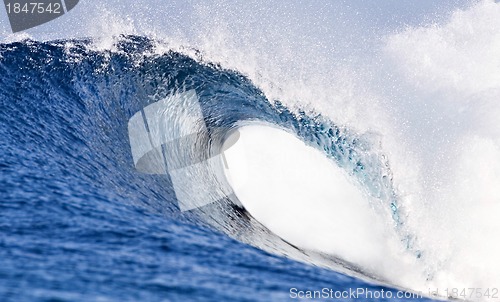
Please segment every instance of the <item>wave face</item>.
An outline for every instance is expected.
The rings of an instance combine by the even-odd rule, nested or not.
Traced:
[[[176,52],[159,55],[154,53],[155,41],[140,36],[123,36],[113,52],[92,50],[91,40],[72,40],[49,42],[25,41],[2,45],[0,51],[0,93],[2,132],[2,176],[4,224],[13,226],[17,231],[8,231],[10,240],[16,240],[19,231],[32,235],[15,248],[12,242],[2,243],[5,249],[23,251],[31,244],[44,263],[39,263],[42,272],[60,265],[78,265],[66,258],[70,255],[81,257],[86,265],[101,265],[88,262],[87,255],[126,242],[127,246],[121,253],[128,253],[139,247],[129,247],[128,241],[150,244],[163,238],[158,234],[144,236],[141,231],[121,225],[130,223],[126,215],[155,224],[161,223],[161,217],[167,217],[167,230],[172,227],[196,242],[218,235],[205,234],[195,227],[178,226],[183,223],[210,226],[239,240],[268,251],[366,278],[382,279],[377,273],[332,253],[298,247],[275,235],[243,208],[237,198],[223,198],[207,205],[181,212],[172,181],[172,175],[165,173],[142,173],[136,169],[132,158],[129,121],[138,112],[176,92],[195,90],[209,137],[198,131],[196,139],[205,151],[220,145],[233,130],[249,123],[271,124],[293,133],[303,141],[319,150],[372,196],[383,203],[396,228],[401,224],[387,163],[369,141],[317,114],[295,113],[279,102],[269,102],[261,91],[241,74]],[[86,298],[74,292],[64,293],[52,288],[52,282],[42,278],[33,297]],[[173,127],[181,127],[185,120],[177,118],[181,113],[179,107],[168,106],[162,109],[162,119],[173,119]],[[13,274],[22,262],[36,263],[24,256],[7,257]],[[148,276],[145,287],[168,287],[172,286]],[[186,179],[187,187],[198,187],[203,179],[192,175],[192,180]],[[21,278],[41,278],[38,272],[27,270]],[[84,271],[88,278],[112,276],[107,274]],[[115,260],[98,255],[99,261],[125,261],[120,254]],[[191,145],[190,141],[180,143],[180,150]],[[100,248],[92,245],[95,240],[104,242]],[[182,293],[173,290],[172,297],[182,297]],[[160,248],[169,252],[170,243]],[[172,154],[182,160],[182,152]],[[171,257],[183,257],[174,251]],[[364,282],[350,280],[350,285]],[[91,282],[78,287],[94,286]],[[126,204],[133,208],[118,208]],[[84,249],[79,252],[64,249]],[[150,228],[149,223],[138,227]],[[65,269],[55,269],[67,273]]]

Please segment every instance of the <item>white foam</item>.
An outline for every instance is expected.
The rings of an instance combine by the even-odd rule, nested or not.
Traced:
[[[227,174],[238,198],[250,213],[273,232],[289,242],[300,247],[329,253],[360,266],[368,272],[381,272],[400,263],[396,264],[390,255],[394,254],[394,246],[399,244],[393,235],[393,224],[382,220],[380,215],[371,207],[369,198],[354,184],[340,167],[318,150],[306,144],[292,134],[280,129],[264,125],[248,125],[239,129],[239,140],[224,153],[228,167]]]
[[[395,122],[392,127],[394,136],[385,136],[386,148],[391,154],[391,165],[395,175],[395,181],[402,195],[401,201],[411,213],[407,223],[419,237],[419,241],[426,254],[421,264],[435,277],[428,284],[442,288],[491,288],[500,283],[500,263],[495,251],[500,251],[500,245],[496,240],[500,235],[500,193],[497,185],[500,181],[500,127],[498,121],[500,108],[500,5],[490,1],[482,1],[466,10],[457,10],[446,23],[410,28],[388,37],[382,53],[386,71],[392,73],[393,79],[390,84],[401,88],[398,92],[388,87],[383,88]],[[407,154],[411,154],[413,160],[408,162]]]

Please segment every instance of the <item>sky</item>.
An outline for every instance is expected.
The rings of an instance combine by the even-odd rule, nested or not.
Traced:
[[[471,0],[438,1],[434,0],[384,0],[379,1],[357,0],[313,1],[216,1],[209,0],[201,1],[124,0],[113,0],[101,1],[81,0],[75,9],[58,19],[16,35],[12,36],[5,9],[0,7],[0,38],[5,41],[28,37],[46,40],[54,39],[95,36],[112,29],[116,32],[120,26],[123,30],[134,28],[138,34],[145,34],[149,31],[167,33],[174,32],[189,36],[200,26],[199,20],[200,10],[205,12],[203,19],[208,16],[221,17],[231,24],[244,23],[248,21],[257,21],[256,26],[265,27],[269,22],[286,25],[289,18],[299,19],[298,24],[303,25],[312,21],[318,21],[314,25],[320,32],[323,24],[328,25],[332,19],[338,22],[332,22],[342,32],[341,24],[347,27],[362,27],[366,30],[391,30],[404,24],[413,25],[444,17],[453,8],[466,7]]]

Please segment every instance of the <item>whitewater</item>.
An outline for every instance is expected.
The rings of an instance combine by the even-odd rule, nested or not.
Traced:
[[[97,136],[83,145],[98,146],[101,153],[117,149],[116,161],[94,169],[129,166],[115,169],[127,183],[127,177],[136,179],[130,153],[128,119],[151,103],[195,89],[208,129],[196,142],[209,149],[220,148],[223,155],[216,169],[222,169],[200,194],[212,194],[213,184],[228,181],[231,197],[179,215],[174,201],[166,207],[169,216],[180,215],[189,222],[202,223],[259,249],[379,284],[417,292],[439,291],[437,298],[446,298],[445,289],[494,289],[500,287],[500,263],[498,259],[500,228],[500,125],[500,5],[491,0],[446,3],[392,4],[380,5],[343,1],[316,4],[240,2],[237,11],[233,2],[194,2],[169,4],[166,16],[153,8],[162,1],[80,3],[79,11],[101,16],[101,22],[63,20],[19,34],[10,34],[5,22],[1,23],[0,65],[2,73],[3,108],[10,108],[5,100],[29,97],[12,96],[17,84],[8,80],[20,69],[36,76],[53,76],[68,85],[59,92],[55,79],[48,81],[59,101],[66,105],[68,96],[83,99],[79,107],[92,108],[102,120],[83,119],[81,129],[119,129],[111,147]],[[212,177],[193,170],[185,182],[208,181]],[[162,199],[154,193],[145,193],[157,212]],[[172,109],[163,111],[162,118],[173,119],[181,113]],[[134,184],[139,192],[148,181],[142,176]],[[45,91],[43,80],[32,91]],[[35,56],[31,63],[15,58]],[[488,301],[487,297],[458,297]],[[15,122],[4,116],[5,125]],[[163,187],[156,179],[152,187]]]

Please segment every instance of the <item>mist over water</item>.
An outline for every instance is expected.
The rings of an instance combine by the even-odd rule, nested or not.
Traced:
[[[73,37],[96,37],[95,49],[112,49],[120,34],[144,35],[159,41],[154,51],[158,53],[176,50],[242,73],[261,89],[269,100],[279,100],[290,108],[318,113],[372,141],[388,159],[405,230],[415,238],[414,245],[410,251],[397,235],[389,212],[380,205],[367,206],[363,215],[385,215],[385,233],[375,233],[379,241],[392,247],[376,256],[386,265],[369,267],[392,284],[425,291],[429,287],[452,288],[491,288],[500,286],[500,262],[498,258],[500,227],[500,127],[500,4],[491,1],[458,1],[437,4],[433,1],[390,1],[382,6],[361,1],[342,1],[318,3],[282,2],[264,3],[257,1],[171,2],[158,1],[145,1],[110,1],[104,4],[82,2],[71,14],[51,23],[17,35],[9,35],[5,17],[0,25],[3,41],[19,40],[28,37],[45,40]],[[341,255],[359,251],[364,246],[352,246],[350,250],[334,250],[339,242],[324,242],[328,237],[316,236],[316,242],[308,240],[306,247]],[[77,14],[96,16],[85,20]],[[287,230],[280,229],[280,235],[286,237]],[[420,259],[415,256],[417,249],[421,254]],[[302,203],[302,198],[289,203]],[[294,244],[302,244],[299,237]],[[76,24],[71,18],[80,18]]]
[[[474,286],[491,287],[500,281],[499,264],[493,253],[500,247],[492,238],[499,236],[500,226],[498,221],[500,194],[494,183],[498,183],[499,145],[499,130],[497,121],[500,111],[500,62],[497,54],[500,49],[500,6],[491,0],[476,4],[467,10],[456,11],[445,24],[435,24],[409,29],[387,37],[382,53],[386,61],[386,65],[396,79],[391,82],[400,88],[391,94],[390,108],[395,121],[393,128],[399,127],[397,144],[404,147],[413,158],[413,164],[409,166],[399,165],[395,155],[392,168],[395,173],[395,181],[400,184],[401,197],[412,213],[408,217],[408,222],[418,235],[421,246],[426,249],[429,256],[424,258],[434,282],[440,286]],[[387,144],[393,154],[405,151]]]

